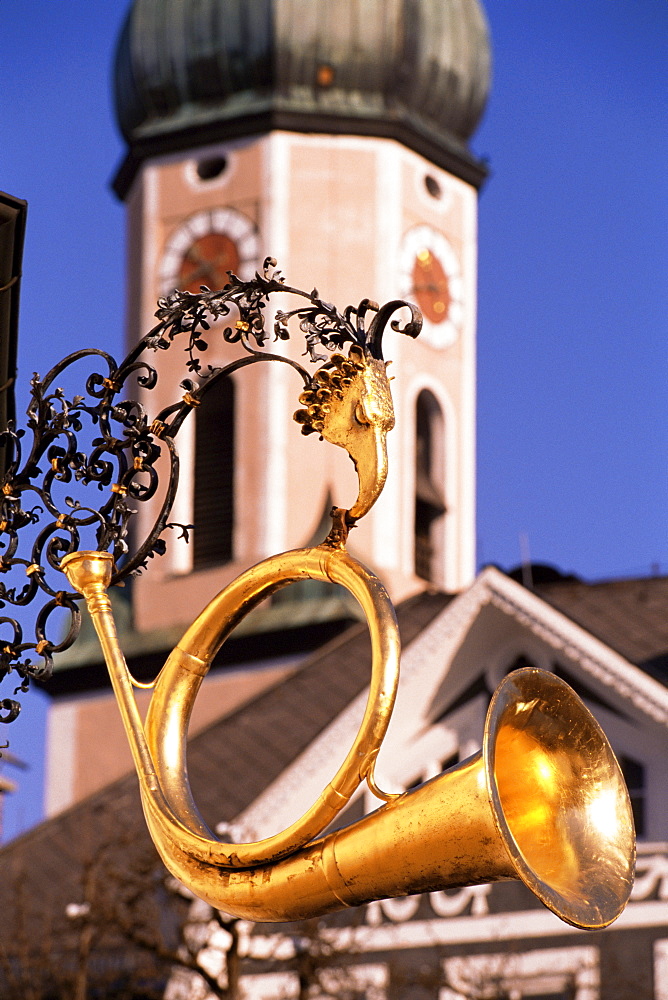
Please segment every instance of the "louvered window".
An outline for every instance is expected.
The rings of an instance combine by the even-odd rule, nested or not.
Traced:
[[[201,404],[195,411],[195,463],[193,565],[197,569],[230,561],[233,555],[234,505],[234,435],[235,413],[233,380],[225,375],[203,397]]]
[[[446,509],[443,496],[442,473],[439,462],[442,443],[442,415],[439,405],[431,392],[424,390],[418,396],[416,414],[415,516],[414,522],[415,568],[416,575],[426,580],[433,580],[435,575],[435,563],[442,531],[442,517]]]

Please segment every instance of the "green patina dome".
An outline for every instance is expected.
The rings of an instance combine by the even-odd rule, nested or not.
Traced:
[[[118,43],[115,72],[116,108],[119,125],[136,161],[154,153],[252,133],[276,127],[302,131],[358,133],[394,137],[438,160],[438,150],[447,150],[472,160],[465,147],[483,112],[489,88],[490,46],[487,25],[479,0],[134,0]]]

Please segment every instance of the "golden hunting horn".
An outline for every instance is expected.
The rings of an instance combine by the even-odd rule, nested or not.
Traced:
[[[614,921],[629,900],[635,853],[631,807],[622,775],[605,735],[575,693],[555,675],[529,667],[507,675],[491,700],[481,752],[404,795],[386,795],[377,788],[372,771],[396,698],[400,639],[393,607],[382,582],[345,551],[348,528],[369,509],[381,491],[387,471],[385,436],[394,423],[390,393],[378,342],[371,351],[354,345],[347,358],[337,354],[316,374],[299,399],[305,407],[294,415],[305,433],[313,431],[349,450],[359,476],[359,497],[349,510],[334,509],[334,528],[321,545],[273,556],[239,576],[208,605],[172,652],[157,679],[144,726],[138,713],[131,676],[119,648],[108,593],[114,558],[107,552],[74,552],[60,562],[71,585],[84,596],[99,636],[134,758],[146,820],[157,849],[167,868],[199,897],[230,914],[258,921],[284,921],[314,916],[378,899],[500,880],[520,879],[559,917],[581,928],[601,928]],[[304,816],[281,833],[253,844],[222,843],[208,828],[192,799],[186,765],[187,728],[194,700],[215,655],[233,628],[262,600],[289,583],[305,578],[340,583],[357,599],[367,620],[372,644],[371,686],[360,730],[339,771]],[[364,779],[384,803],[376,812],[345,828],[315,840],[345,806]]]
[[[331,821],[366,777],[376,792],[372,768],[390,717],[397,680],[398,640],[393,608],[381,583],[344,550],[323,545],[270,558],[239,577],[212,601],[170,656],[157,681],[144,728],[137,712],[130,675],[118,645],[106,587],[111,577],[111,556],[97,552],[73,553],[62,562],[69,580],[85,597],[99,636],[135,760],[146,818],[153,840],[166,867],[198,896],[227,913],[257,921],[285,921],[314,916],[377,899],[509,879],[520,879],[558,916],[577,927],[594,929],[611,924],[627,903],[633,879],[634,833],[628,794],[615,757],[602,730],[569,686],[551,673],[527,667],[507,676],[491,699],[481,752],[407,794],[395,796],[360,821],[313,842],[313,838]],[[338,773],[306,815],[281,834],[252,844],[226,844],[218,840],[200,817],[190,792],[184,756],[188,719],[199,687],[219,646],[244,614],[281,585],[303,578],[329,580],[342,584],[359,599],[369,622],[373,649],[371,690],[360,732]]]

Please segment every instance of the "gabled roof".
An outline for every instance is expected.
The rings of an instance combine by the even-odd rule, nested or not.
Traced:
[[[545,600],[630,661],[646,669],[664,683],[668,683],[668,576],[653,576],[636,579],[622,579],[596,583],[591,583],[570,579],[536,586],[535,591]]]
[[[604,597],[608,585],[612,596],[616,594],[615,585],[563,582],[540,585],[550,593],[549,602],[537,589],[529,590],[490,565],[481,572],[472,586],[456,598],[451,613],[458,622],[458,627],[463,635],[484,606],[491,605],[501,610],[568,658],[574,657],[588,676],[612,692],[627,705],[631,705],[661,726],[668,724],[668,694],[665,683],[659,683],[645,668],[647,660],[639,666],[617,649],[626,633],[637,635],[635,650],[640,647],[638,606],[642,601],[633,599],[634,588],[629,586],[625,599],[616,601],[614,609],[606,612]],[[649,639],[645,648],[659,651],[662,647],[658,600],[663,589],[662,584],[653,591],[652,611],[647,618]],[[637,580],[637,595],[652,590],[654,580],[661,582],[664,578]],[[591,597],[587,591],[602,588],[602,592]],[[591,630],[580,621],[591,620]]]

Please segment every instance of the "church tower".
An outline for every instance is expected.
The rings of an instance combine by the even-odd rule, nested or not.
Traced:
[[[466,145],[483,111],[488,89],[490,53],[486,21],[476,0],[134,0],[119,42],[115,70],[117,116],[129,150],[114,182],[128,212],[128,330],[131,344],[152,327],[157,298],[175,288],[223,287],[228,269],[247,279],[271,254],[291,286],[317,290],[341,309],[368,297],[381,303],[399,297],[417,302],[424,315],[424,331],[416,342],[389,333],[384,354],[393,361],[396,428],[388,437],[390,472],[383,496],[350,539],[349,548],[382,577],[395,601],[427,585],[457,592],[474,578],[475,367],[477,192],[486,172]],[[209,598],[243,568],[271,554],[321,540],[329,505],[349,506],[356,496],[354,471],[344,451],[300,434],[292,419],[301,386],[288,366],[267,364],[236,372],[178,435],[183,477],[173,520],[195,524],[194,541],[189,547],[170,537],[168,551],[134,587],[135,626],[141,631],[160,627],[165,620],[190,622]],[[149,403],[156,409],[173,400],[185,357],[174,348]],[[218,362],[233,359],[235,347],[226,343],[210,355]],[[295,341],[280,347],[299,359],[304,345]]]
[[[486,172],[466,145],[484,109],[489,83],[490,44],[480,0],[133,0],[118,43],[115,72],[117,117],[128,147],[114,186],[128,207],[127,320],[129,347],[154,326],[157,299],[174,289],[222,288],[229,269],[248,279],[270,254],[291,286],[318,292],[341,310],[367,297],[381,304],[401,297],[418,303],[426,321],[417,341],[386,331],[382,349],[392,365],[396,427],[388,436],[389,475],[383,494],[347,541],[349,551],[381,576],[394,601],[429,587],[457,592],[474,580],[475,367],[477,194]],[[125,591],[112,591],[123,649],[134,677],[148,682],[207,602],[240,572],[268,555],[321,541],[329,528],[330,505],[350,506],[357,494],[356,475],[344,450],[302,434],[291,416],[299,407],[300,380],[288,365],[255,364],[218,383],[188,417],[176,438],[182,476],[171,521],[196,525],[189,546],[169,532],[167,551]],[[85,628],[74,648],[61,656],[52,683],[47,742],[46,813],[52,815],[131,768],[129,752],[96,638]],[[351,620],[350,604],[319,583],[283,589],[226,643],[192,714],[191,734],[292,671],[299,657],[340,633]],[[187,356],[177,343],[149,358],[159,369],[158,385],[142,398],[150,417],[182,397]],[[212,365],[234,361],[238,347],[217,335],[205,357]],[[291,340],[269,346],[309,366],[297,329]],[[139,539],[154,521],[146,502],[137,516]],[[137,695],[142,712],[149,694]]]

